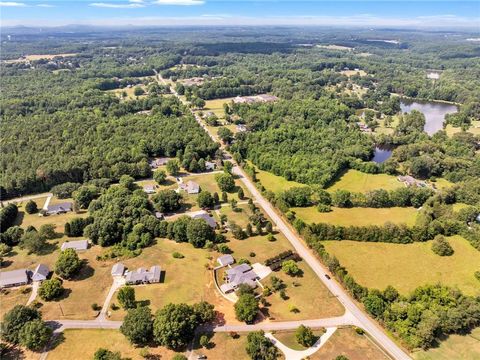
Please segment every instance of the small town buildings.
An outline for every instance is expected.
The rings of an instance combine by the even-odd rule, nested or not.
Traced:
[[[233,264],[235,261],[232,255],[228,254],[224,255],[223,255],[218,258],[217,261],[219,264],[219,265],[223,267]]]
[[[45,212],[45,215],[52,215],[63,214],[68,212],[73,211],[73,204],[70,202],[64,202],[66,203],[62,203],[53,205],[48,205],[48,206]]]
[[[214,162],[206,161],[205,164],[205,169],[211,171],[215,170],[216,167],[216,163]]]
[[[156,265],[150,268],[150,270],[146,270],[145,268],[140,268],[135,271],[127,271],[125,274],[125,280],[126,284],[133,284],[133,285],[137,284],[158,283],[160,282],[161,270],[160,266]]]
[[[17,286],[25,285],[29,282],[27,269],[18,269],[20,270],[6,271],[1,271],[0,274],[0,288],[5,288]]]
[[[47,279],[50,272],[49,268],[45,265],[43,264],[39,264],[35,269],[31,277],[31,280],[35,282],[39,282],[43,281]]]
[[[145,185],[144,187],[143,185],[143,189],[145,193],[150,194],[154,194],[155,192],[155,186],[153,185]]]
[[[203,219],[208,225],[214,229],[217,227],[217,223],[213,217],[209,215],[206,211],[200,211],[192,213],[190,215],[192,219]]]
[[[67,241],[63,243],[61,247],[61,251],[65,251],[67,249],[73,249],[77,252],[85,251],[87,250],[89,245],[88,240],[78,240],[76,241]]]
[[[198,194],[200,191],[200,186],[199,184],[191,180],[186,183],[182,183],[180,184],[180,188],[185,191],[189,194]]]
[[[125,271],[125,266],[121,263],[117,263],[112,267],[111,274],[113,276],[123,276]]]
[[[220,286],[220,290],[226,294],[235,291],[240,285],[245,284],[253,288],[257,286],[256,280],[258,280],[258,276],[253,270],[251,266],[247,264],[242,264],[235,267],[231,268],[226,271],[225,279],[226,283],[225,283]]]

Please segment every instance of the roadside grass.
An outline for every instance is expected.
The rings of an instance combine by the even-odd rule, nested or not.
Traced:
[[[137,348],[129,343],[126,337],[117,330],[97,329],[69,329],[64,331],[63,335],[60,339],[58,345],[48,353],[48,360],[81,359],[92,359],[96,350],[103,348],[116,352],[117,351],[121,353],[122,358],[130,358],[133,360],[140,360],[144,358],[140,354],[141,348]],[[175,353],[163,347],[150,347],[149,352],[153,358],[172,359]]]
[[[213,277],[211,271],[206,268],[205,264],[210,264],[211,260],[207,258],[214,254],[202,249],[195,249],[190,243],[179,243],[166,239],[157,239],[157,244],[143,250],[141,255],[137,257],[120,261],[130,270],[134,270],[140,267],[148,268],[153,265],[160,265],[162,269],[162,282],[158,284],[141,285],[135,286],[136,300],[141,301],[149,305],[153,312],[169,303],[185,303],[192,304],[204,300],[208,293],[216,291],[213,286],[212,281]],[[124,317],[125,311],[120,309],[112,312],[112,319],[118,320]],[[175,259],[172,255],[175,251],[184,255],[184,259]],[[112,303],[118,304],[115,293],[112,299]]]
[[[266,171],[261,170],[256,167],[256,177],[260,182],[266,189],[275,193],[294,187],[303,187],[307,185],[293,181],[289,181],[282,177]]]
[[[345,311],[343,307],[317,277],[311,268],[303,261],[297,263],[303,274],[299,277],[292,277],[286,274],[281,270],[274,272],[266,278],[261,281],[264,286],[271,284],[270,280],[273,275],[284,281],[286,287],[285,292],[289,299],[283,300],[278,293],[274,293],[266,298],[271,305],[267,307],[270,320],[279,321],[302,320],[338,316],[343,315]],[[299,311],[290,311],[295,307]],[[298,286],[293,286],[294,282]]]
[[[308,347],[306,347],[298,343],[295,336],[295,332],[293,331],[277,331],[273,333],[274,337],[286,346],[293,350],[302,351],[308,349]],[[313,333],[317,338],[318,341],[318,339],[323,333],[322,331],[318,330],[312,329]]]
[[[4,289],[0,292],[0,320],[4,318],[2,317],[16,305],[25,305],[30,295],[30,292],[23,293],[22,290],[26,289],[26,287],[20,287],[22,288]]]
[[[350,208],[339,208],[333,207],[331,212],[323,213],[319,212],[315,207],[308,207],[304,208],[290,208],[295,212],[297,217],[308,223],[327,223],[335,225],[348,226],[350,225],[355,226],[382,225],[386,222],[401,224],[406,224],[410,226],[414,226],[418,211],[412,207],[372,208],[364,208],[360,207]]]
[[[480,283],[474,276],[474,272],[478,270],[478,264],[480,264],[480,253],[471,246],[466,240],[459,236],[455,236],[447,238],[454,250],[454,255],[442,257],[433,253],[430,241],[424,243],[402,244],[374,243],[351,241],[323,241],[327,251],[338,258],[340,262],[356,280],[360,284],[369,288],[376,288],[382,290],[388,285],[392,285],[402,294],[406,295],[419,286],[438,283],[458,288],[467,295],[480,296]]]
[[[363,360],[368,359],[383,360],[387,360],[391,359],[382,352],[374,343],[368,339],[366,335],[358,335],[353,328],[347,327],[349,328],[338,328],[322,348],[309,357],[310,360],[316,360],[335,359],[337,356],[342,355],[346,356],[350,360]]]
[[[391,190],[405,186],[397,180],[395,176],[384,174],[369,174],[361,172],[357,170],[350,169],[345,173],[334,183],[327,189],[330,193],[340,189],[355,192],[360,192],[364,193],[371,190],[380,189]]]
[[[246,360],[251,359],[246,352],[247,338],[248,333],[239,333],[236,338],[232,338],[228,333],[214,333],[210,340],[210,346],[207,348],[202,348],[199,344],[199,336],[197,335],[194,342],[194,353],[198,355],[205,355],[210,360],[223,360],[227,359]]]
[[[476,327],[471,333],[464,335],[449,335],[447,339],[443,340],[438,347],[432,348],[426,351],[419,350],[413,353],[413,358],[416,360],[450,360],[454,359],[471,360],[475,360],[480,359],[480,327]]]

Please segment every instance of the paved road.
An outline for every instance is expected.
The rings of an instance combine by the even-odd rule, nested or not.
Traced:
[[[41,194],[32,195],[16,198],[12,199],[3,201],[4,204],[21,202],[26,201],[32,200],[45,197],[50,197],[54,195],[51,193],[43,193]]]
[[[67,329],[119,329],[123,321],[97,320],[57,320],[47,321],[47,324],[51,326],[54,330],[54,333],[58,333],[62,332]]]
[[[379,344],[394,358],[398,360],[406,360],[411,359],[409,355],[387,336],[383,329],[358,306],[343,287],[339,284],[302,241],[276,212],[271,205],[261,194],[239,166],[234,166],[233,171],[236,174],[251,193],[253,197],[265,211],[277,227],[277,229],[283,233],[298,253],[308,264],[333,295],[343,304],[347,312],[349,312],[356,318],[355,323],[369,333],[375,341]],[[201,121],[200,117],[192,112],[196,120],[215,142],[219,142],[217,138],[211,133]],[[329,281],[326,277],[327,273],[331,278]],[[232,155],[224,150],[231,158]],[[177,93],[173,91],[174,95],[178,97]]]

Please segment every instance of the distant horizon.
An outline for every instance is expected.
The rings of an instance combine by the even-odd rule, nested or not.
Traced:
[[[476,1],[361,1],[299,1],[265,0],[243,1],[189,0],[82,0],[75,1],[53,0],[20,0],[16,1],[0,1],[1,13],[1,28],[10,28],[18,26],[51,28],[71,26],[122,27],[130,26],[141,27],[203,26],[305,26],[351,28],[366,27],[378,28],[383,27],[407,29],[466,29],[480,32],[480,2]]]

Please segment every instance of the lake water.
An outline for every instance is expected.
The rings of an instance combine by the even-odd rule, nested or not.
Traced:
[[[400,105],[402,113],[406,112],[408,113],[413,110],[417,110],[423,113],[425,116],[426,121],[424,129],[427,134],[432,135],[438,131],[443,129],[443,124],[445,120],[445,116],[448,114],[457,112],[459,108],[455,105],[438,102],[426,101],[415,101],[407,99],[402,99]]]
[[[376,163],[382,163],[389,159],[391,156],[393,151],[393,147],[387,146],[376,146],[374,154],[372,161]]]

